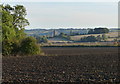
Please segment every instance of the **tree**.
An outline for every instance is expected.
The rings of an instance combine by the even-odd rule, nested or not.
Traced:
[[[39,54],[40,52],[40,46],[38,46],[37,42],[36,44],[36,39],[33,37],[28,37],[24,39],[23,39],[21,43],[20,49],[21,53],[29,55]]]
[[[84,42],[93,42],[97,41],[97,40],[95,36],[90,36],[86,37],[81,38],[81,40],[79,41]]]
[[[10,14],[8,15],[11,15],[12,19],[12,25],[14,29],[14,30],[16,33],[16,40],[20,40],[24,38],[25,37],[24,28],[25,26],[29,25],[29,23],[27,19],[25,18],[27,14],[26,11],[25,7],[21,5],[17,5],[12,7],[8,4],[4,6],[2,4],[2,10]],[[11,18],[6,18],[4,19],[3,20],[9,19],[8,20]],[[4,17],[4,14],[3,15]]]
[[[21,5],[16,5],[15,7],[14,5],[14,10],[12,16],[13,14],[13,20],[14,18],[13,24],[18,31],[18,29],[22,29],[26,26],[30,24],[29,23],[27,19],[24,17],[27,15],[25,7]]]
[[[12,13],[13,19],[13,24],[16,32],[19,32],[15,34],[17,35],[16,36],[19,41],[20,38],[20,40],[24,38],[25,37],[24,28],[24,27],[29,25],[29,23],[27,19],[25,18],[27,14],[26,11],[25,7],[21,5],[16,5],[15,7],[14,5],[13,15]]]
[[[88,34],[100,34],[109,33],[109,29],[105,28],[96,28],[94,29],[90,29],[88,32]]]
[[[62,33],[59,34],[59,37],[66,38],[64,39],[71,40],[71,37],[68,35],[62,32]]]
[[[13,27],[13,23],[12,25],[13,20],[12,15],[11,16],[8,12],[4,11],[1,13],[3,13],[2,18],[2,35],[3,33],[2,37],[3,39],[1,40],[9,40],[13,41],[14,38],[16,33],[15,32],[14,28]]]
[[[100,34],[105,33],[109,33],[109,29],[105,28],[95,28],[94,31],[95,34]]]
[[[35,36],[36,40],[37,38],[37,43],[47,43],[48,41],[47,37],[45,36]]]
[[[12,24],[13,20],[12,15],[8,12],[3,10],[2,13],[2,47],[3,55],[10,55],[12,51],[13,47],[11,46],[13,42],[13,39],[14,41],[16,34],[15,36],[16,33],[14,29]]]
[[[104,34],[102,34],[102,40],[106,41],[107,40],[107,36]]]
[[[49,42],[48,41],[46,36],[43,36],[42,38],[42,42],[45,43]]]
[[[58,35],[61,37],[65,37],[66,36],[65,33],[62,32]]]
[[[26,33],[25,35],[24,30],[25,26],[29,25],[29,23],[27,19],[25,17],[27,13],[26,14],[26,10],[25,7],[21,5],[17,5],[12,7],[9,5],[0,5],[2,9],[3,10],[0,10],[1,13],[2,11],[2,52],[3,50],[2,54],[6,56],[7,55],[15,55],[19,53],[28,54],[38,54],[39,50],[38,45],[37,45],[35,40],[34,42],[34,38],[28,37],[26,39]],[[20,48],[24,48],[23,50]],[[1,27],[1,23],[0,25]],[[24,42],[26,43],[23,43]],[[27,50],[24,50],[25,49]],[[34,51],[36,52],[33,52]]]
[[[102,39],[102,38],[99,34],[96,38],[98,42],[99,40],[99,43]]]
[[[88,32],[88,34],[94,34],[94,30],[92,29],[91,28]]]
[[[4,6],[2,5],[3,10],[9,13],[10,13],[15,9],[13,8],[8,4]]]

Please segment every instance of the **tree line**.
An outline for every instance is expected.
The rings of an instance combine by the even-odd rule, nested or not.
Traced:
[[[80,39],[80,42],[97,42],[106,41],[108,37],[104,34],[103,33],[101,37],[100,35],[96,36],[96,37],[91,35],[91,36],[84,37]]]
[[[109,33],[109,29],[107,28],[96,28],[94,29],[90,29],[88,32],[88,34],[98,34]]]

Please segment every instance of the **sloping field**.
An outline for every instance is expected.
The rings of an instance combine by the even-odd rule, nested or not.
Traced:
[[[51,42],[59,42],[70,41],[68,39],[60,37],[56,37],[52,38],[49,38],[48,41]]]
[[[118,75],[119,77],[118,70],[118,60],[119,62],[118,55],[118,48],[78,48],[80,47],[72,48],[68,47],[70,48],[65,47],[67,48],[42,48],[46,55],[47,54],[49,55],[45,56],[29,56],[23,57],[25,56],[19,57],[3,57],[3,64],[2,62],[3,68],[3,76],[2,78],[3,84],[9,83],[14,84],[19,84],[17,83],[23,84],[27,83],[28,84],[46,84],[45,82],[47,82],[47,84],[59,84],[59,83],[56,82],[61,82],[60,84],[64,84],[67,82],[73,82],[79,84],[103,84],[119,84],[120,81],[119,80]]]
[[[105,35],[108,35],[106,36],[114,37],[118,37],[118,35],[120,32],[111,32]]]
[[[97,37],[98,35],[102,36],[102,34],[88,34],[88,35],[77,35],[77,36],[71,36],[71,39],[76,41],[79,40],[84,37],[91,36],[92,35],[92,36],[96,36]],[[118,37],[118,32],[110,32],[111,33],[105,34],[106,36],[111,37],[109,40],[111,39],[112,40],[116,37]],[[112,38],[112,39],[111,39]]]

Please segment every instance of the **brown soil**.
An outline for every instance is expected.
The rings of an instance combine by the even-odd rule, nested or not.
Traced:
[[[118,67],[118,61],[119,63],[118,54],[118,48],[75,48],[70,47],[68,48],[42,48],[46,55],[48,56],[39,56],[13,57],[3,57],[2,63],[3,69],[2,74],[3,84],[6,83],[18,83],[18,82],[23,84],[24,83],[33,82],[33,84],[38,83],[42,84],[40,83],[46,82],[51,84],[53,83],[62,82],[61,84],[68,82],[72,82],[76,83],[87,84],[99,83],[103,84],[104,83],[108,83],[119,84]]]

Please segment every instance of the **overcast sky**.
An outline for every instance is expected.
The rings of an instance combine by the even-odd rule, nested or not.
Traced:
[[[26,29],[46,28],[81,28],[86,28],[93,27],[91,28],[98,27],[118,27],[118,5],[117,0],[109,0],[112,2],[108,2],[108,0],[106,0],[106,2],[100,2],[101,1],[99,0],[95,0],[99,2],[94,2],[94,0],[87,2],[89,0],[85,0],[86,1],[82,2],[84,0],[80,0],[82,1],[80,2],[74,2],[77,1],[79,0],[76,0],[73,2],[68,2],[68,0],[64,0],[67,2],[52,2],[53,0],[51,2],[47,2],[49,0],[46,0],[46,2],[43,2],[40,0],[31,0],[31,2],[28,2],[24,0],[24,2],[16,2],[13,0],[11,2],[7,2],[11,0],[3,0],[2,4],[3,3],[8,3],[12,5],[21,4],[25,6],[27,10],[27,19],[29,20],[30,24],[30,26],[27,26]],[[58,1],[60,0],[56,0]],[[104,0],[101,0],[102,1]]]

